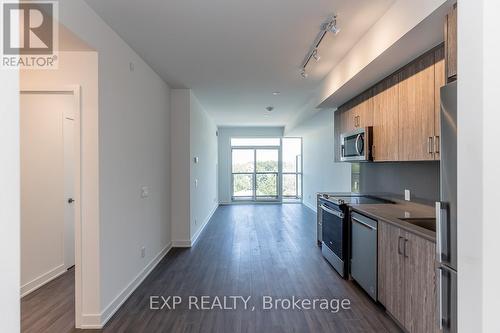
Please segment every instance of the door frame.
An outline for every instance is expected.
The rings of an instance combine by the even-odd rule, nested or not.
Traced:
[[[82,214],[81,201],[81,89],[80,85],[28,85],[20,89],[20,94],[73,94],[75,102],[74,145],[75,145],[74,160],[74,200],[75,246],[75,327],[80,327],[82,320],[82,231],[82,227],[81,218]]]

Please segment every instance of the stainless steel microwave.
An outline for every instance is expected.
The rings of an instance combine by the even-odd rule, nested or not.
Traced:
[[[340,145],[341,149],[340,156],[341,161],[368,161],[372,159],[372,145],[373,131],[372,127],[365,127],[363,128],[359,128],[350,132],[341,134],[340,139],[341,141]]]

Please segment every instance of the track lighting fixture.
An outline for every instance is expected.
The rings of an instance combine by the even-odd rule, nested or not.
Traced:
[[[330,32],[336,35],[340,32],[340,28],[337,25],[337,15],[333,15],[325,22],[321,25],[321,29],[316,38],[311,49],[307,54],[304,60],[302,65],[300,74],[302,78],[307,78],[308,75],[306,71],[306,68],[312,57],[317,63],[320,59],[320,55],[319,57],[318,49],[322,41],[327,33]]]

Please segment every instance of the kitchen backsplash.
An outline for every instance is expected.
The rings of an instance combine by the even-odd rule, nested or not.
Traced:
[[[411,190],[411,197],[425,200],[426,201],[438,201],[440,196],[439,181],[440,173],[439,162],[435,161],[430,162],[408,162],[386,163],[359,163],[358,166],[352,168],[352,188],[358,188],[360,193],[390,193],[399,195],[403,195],[405,189]]]

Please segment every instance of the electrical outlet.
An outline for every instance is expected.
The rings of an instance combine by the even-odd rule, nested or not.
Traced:
[[[144,258],[146,254],[146,250],[144,246],[141,248],[141,257]]]
[[[410,201],[411,197],[410,199],[410,190],[406,189],[405,190],[404,192],[405,198],[406,201]]]

